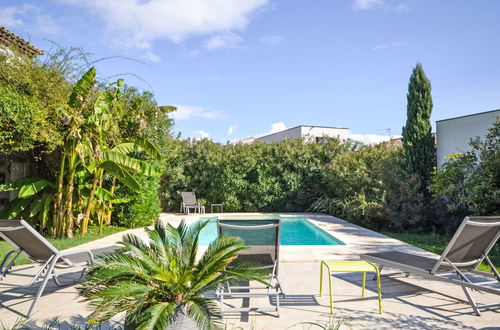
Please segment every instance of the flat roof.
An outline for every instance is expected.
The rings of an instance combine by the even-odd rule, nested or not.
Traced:
[[[323,126],[305,125],[300,125],[290,128],[288,128],[284,130],[277,132],[268,134],[258,137],[256,137],[256,139],[260,139],[261,138],[270,136],[284,132],[294,129],[302,127],[315,127],[322,128],[341,129],[347,129],[349,128],[339,127]]]
[[[450,118],[446,119],[438,120],[435,122],[440,122],[444,121],[451,120],[468,117],[485,114],[495,112],[500,112],[500,109],[495,109],[497,110],[491,110],[477,113],[473,114],[466,115]]]

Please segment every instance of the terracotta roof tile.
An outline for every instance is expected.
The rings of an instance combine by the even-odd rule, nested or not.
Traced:
[[[11,46],[13,45],[17,47],[22,52],[29,56],[33,57],[37,55],[42,55],[43,51],[37,48],[33,45],[20,37],[11,32],[3,26],[0,26],[0,43],[7,46]]]

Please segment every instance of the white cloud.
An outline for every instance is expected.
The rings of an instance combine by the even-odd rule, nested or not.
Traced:
[[[375,51],[384,49],[390,46],[387,44],[379,44],[374,46],[370,49],[374,51]]]
[[[237,128],[237,125],[232,125],[228,128],[227,135],[230,136],[231,136]]]
[[[205,139],[209,139],[210,137],[209,133],[206,132],[202,130],[198,130],[194,132],[194,133],[191,137],[192,139],[197,140]]]
[[[381,0],[355,0],[353,4],[353,9],[356,10],[367,10],[372,9],[372,8],[383,4],[383,1]]]
[[[104,23],[108,39],[120,46],[132,48],[150,49],[155,40],[168,40],[178,43],[189,37],[197,35],[211,35],[224,34],[228,31],[243,30],[249,23],[254,13],[265,6],[270,0],[214,0],[208,1],[194,0],[87,0],[58,0],[67,4],[87,8],[92,14],[101,18]]]
[[[394,136],[388,136],[373,134],[349,134],[349,138],[356,141],[362,142],[362,143],[370,145],[388,141],[392,139],[402,138],[398,135]]]
[[[401,2],[397,4],[394,4],[394,0],[354,0],[353,9],[357,11],[370,10],[376,8],[383,8],[388,11],[397,12],[407,12],[411,10],[408,4]]]
[[[24,23],[22,19],[17,16],[21,13],[22,13],[20,8],[14,7],[6,7],[4,8],[0,8],[0,22],[7,27],[17,27],[23,25]]]
[[[258,41],[266,45],[272,46],[281,43],[283,40],[283,36],[279,35],[266,35],[268,36],[263,36],[258,39]]]
[[[22,4],[24,5],[10,7],[0,8],[0,22],[7,27],[24,27],[24,30],[33,33],[44,35],[50,34],[53,35],[59,34],[61,30],[60,26],[54,21],[50,15],[46,14],[42,8],[27,4]]]
[[[404,3],[401,3],[392,7],[392,10],[400,12],[407,12],[411,10],[410,6],[408,4]]]
[[[199,106],[185,105],[174,105],[178,109],[169,115],[175,120],[183,120],[196,118],[209,119],[221,119],[225,116],[219,111],[209,110]]]
[[[62,30],[60,26],[53,20],[51,16],[45,14],[39,13],[40,14],[35,14],[34,19],[35,17],[35,21],[33,24],[36,29],[38,34],[43,35],[49,34],[52,35],[58,35]]]
[[[283,123],[285,122],[276,122],[271,125],[271,130],[267,133],[264,134],[264,135],[276,133],[287,129],[287,126]]]
[[[254,142],[257,138],[267,135],[279,132],[287,129],[287,126],[283,123],[285,122],[277,122],[271,124],[271,128],[268,132],[260,134],[253,136],[247,137],[243,139],[237,140],[233,140],[230,142],[231,144],[244,143],[250,143]]]
[[[258,138],[267,135],[280,132],[286,130],[287,128],[287,126],[283,123],[285,122],[277,122],[271,124],[271,129],[267,132],[260,134],[256,135],[255,138]]]
[[[161,58],[153,53],[152,51],[148,50],[143,54],[142,58],[149,60],[156,63],[161,61]]]
[[[222,34],[215,35],[206,40],[204,44],[204,47],[209,50],[212,50],[228,48],[234,48],[238,46],[243,40],[238,34],[231,32],[226,32]]]
[[[404,42],[391,42],[393,43],[385,44],[380,44],[376,45],[371,48],[372,51],[376,51],[384,49],[389,48],[399,47],[408,44]]]
[[[188,51],[188,57],[192,57],[193,58],[199,55],[202,52],[198,49],[195,49]]]

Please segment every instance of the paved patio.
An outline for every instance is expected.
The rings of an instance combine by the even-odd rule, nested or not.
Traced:
[[[361,297],[361,274],[343,274],[334,276],[334,306],[337,319],[343,318],[352,328],[385,329],[399,328],[410,329],[500,329],[500,309],[483,311],[481,318],[474,315],[461,289],[456,286],[414,277],[383,278],[382,285],[384,314],[379,314],[377,309],[376,282],[368,279],[365,297]],[[394,250],[417,253],[421,255],[433,255],[420,249],[333,217],[315,214],[292,214],[306,217],[347,244],[336,246],[281,246],[280,280],[287,294],[286,298],[281,301],[281,317],[277,318],[272,314],[247,313],[227,315],[225,319],[229,327],[240,327],[252,329],[309,329],[310,325],[299,325],[303,322],[326,322],[331,318],[327,291],[319,298],[319,260],[358,260],[361,253]],[[77,324],[82,324],[89,313],[84,303],[80,302],[74,286],[59,288],[52,283],[39,302],[36,313],[32,316],[33,328],[58,317],[62,329]],[[26,274],[36,271],[32,266],[25,265],[17,267],[19,275],[11,277],[0,283],[0,291],[9,290],[0,296],[0,319],[4,326],[12,326],[29,308],[34,289],[14,289],[18,284],[27,282]],[[124,233],[135,233],[144,237],[143,229],[135,229],[112,235],[102,239],[82,245],[76,248],[93,248],[111,245],[120,240]],[[237,307],[244,307],[275,303],[267,300],[262,301],[252,298],[251,301],[239,299],[229,300],[229,303]],[[161,220],[176,224],[183,218],[193,222],[197,216],[188,217],[162,213]],[[479,303],[497,303],[499,298],[489,294],[474,293]],[[120,328],[119,319],[113,321],[102,328]]]

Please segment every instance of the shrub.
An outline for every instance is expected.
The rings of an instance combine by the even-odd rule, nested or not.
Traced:
[[[223,203],[226,211],[304,211],[323,194],[325,183],[324,171],[336,156],[345,152],[353,147],[352,143],[327,138],[325,144],[306,143],[296,138],[281,142],[268,144],[259,142],[251,144],[223,145],[207,140],[196,141],[188,140],[172,142],[171,152],[167,156],[166,169],[162,179],[162,195],[164,210],[178,211],[180,201],[179,191],[195,191],[198,198],[204,199],[208,203]]]
[[[388,219],[387,213],[383,206],[384,196],[384,192],[381,177],[382,168],[384,161],[394,150],[386,144],[371,146],[363,146],[356,149],[342,153],[333,158],[331,165],[325,171],[325,185],[324,189],[325,193],[322,199],[326,202],[329,198],[331,201],[326,203],[330,205],[331,210],[324,210],[328,213],[358,224],[374,229],[386,228]],[[316,203],[312,210],[320,211]]]
[[[129,203],[115,205],[116,213],[116,220],[120,225],[131,228],[134,228],[153,225],[153,221],[157,219],[161,211],[160,202],[158,194],[159,182],[159,178],[157,177],[137,176],[136,178],[141,188],[137,193],[132,192],[123,186],[122,188],[125,192],[120,194],[123,198],[130,199]]]
[[[27,96],[13,93],[6,89],[0,88],[0,127],[2,128],[0,132],[0,152],[5,153],[9,153],[15,151],[25,151],[33,149],[41,133],[38,123],[41,119],[38,115],[36,104],[30,100]]]
[[[420,178],[415,174],[411,174],[407,172],[403,150],[396,150],[383,162],[381,179],[383,183],[383,188],[385,192],[384,207],[388,215],[389,221],[387,228],[393,231],[409,231],[416,232],[429,230],[429,227],[424,228],[426,221],[424,204],[424,198],[420,184]]]

